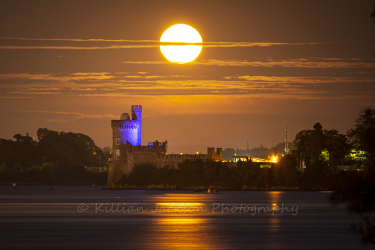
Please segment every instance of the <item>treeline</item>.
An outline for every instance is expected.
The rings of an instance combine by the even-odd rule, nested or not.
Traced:
[[[94,180],[99,184],[106,184],[107,172],[96,174],[86,171],[87,167],[97,167],[102,166],[103,170],[108,164],[108,159],[112,156],[109,148],[102,149],[95,145],[94,141],[89,136],[78,133],[69,133],[53,131],[45,128],[40,128],[37,132],[37,140],[27,134],[23,136],[19,134],[14,135],[14,140],[0,139],[0,181],[5,182],[20,182],[50,184],[60,185],[61,184],[73,184],[77,185],[84,184],[91,184]]]
[[[235,167],[229,167],[234,163],[223,162],[185,161],[178,165],[178,169],[171,169],[167,166],[160,169],[151,164],[143,164],[135,166],[130,174],[122,178],[118,184],[124,186],[145,187],[153,185],[183,188],[206,187],[214,187],[226,189],[288,189],[311,190],[357,190],[364,183],[369,186],[374,184],[368,183],[369,177],[374,170],[375,140],[375,110],[369,109],[359,116],[353,129],[349,130],[347,134],[340,134],[336,129],[325,130],[320,123],[316,123],[311,130],[304,130],[298,133],[294,141],[295,150],[290,154],[285,156],[270,168],[260,168],[258,163],[246,162],[238,162]],[[342,165],[350,165],[353,171],[342,171]],[[274,148],[282,148],[281,144]]]
[[[175,187],[181,189],[209,188],[226,189],[269,189],[273,187],[298,187],[302,176],[295,167],[295,158],[288,156],[281,160],[277,167],[271,169],[265,168],[259,168],[259,165],[249,162],[238,162],[236,167],[229,167],[229,163],[225,162],[220,162],[196,160],[186,160],[179,164],[177,169],[172,169],[167,166],[159,169],[151,164],[140,164],[135,166],[129,176],[125,176],[120,180],[119,184],[123,186],[146,187],[152,185],[157,185],[161,188],[166,187]]]
[[[297,159],[292,155],[287,155],[270,168],[260,168],[258,163],[238,161],[235,166],[230,167],[231,163],[196,160],[186,160],[179,164],[177,169],[172,169],[167,166],[159,169],[152,164],[143,164],[135,165],[131,172],[128,176],[124,176],[117,184],[124,188],[146,188],[153,186],[159,189],[167,188],[188,189],[205,189],[210,188],[230,190],[342,190],[347,189],[348,183],[354,183],[359,182],[363,177],[363,173],[337,171],[339,172],[327,172],[318,174],[314,171],[307,171],[304,173],[297,169]]]

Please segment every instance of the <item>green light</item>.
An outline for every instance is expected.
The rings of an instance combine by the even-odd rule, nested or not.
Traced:
[[[322,160],[328,162],[330,157],[330,155],[328,151],[328,149],[327,151],[326,149],[322,151],[320,156]]]
[[[344,158],[354,160],[362,162],[366,160],[366,156],[367,152],[366,151],[358,150],[354,148],[353,148],[349,154]]]

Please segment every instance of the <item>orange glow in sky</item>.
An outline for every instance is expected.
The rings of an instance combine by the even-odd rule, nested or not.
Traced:
[[[250,149],[261,146],[270,148],[284,141],[284,126],[288,125],[291,142],[299,131],[310,128],[319,121],[325,129],[336,129],[341,133],[346,133],[363,107],[375,108],[375,60],[373,56],[375,35],[371,13],[375,10],[372,1],[356,1],[343,5],[341,0],[324,1],[279,1],[267,5],[262,0],[244,1],[215,1],[215,7],[208,1],[126,1],[113,1],[109,3],[99,1],[88,5],[85,1],[55,1],[50,4],[37,5],[31,1],[11,1],[1,6],[0,65],[0,111],[1,123],[0,138],[12,139],[15,134],[28,134],[36,138],[36,131],[41,128],[89,135],[99,147],[111,146],[112,137],[110,120],[117,119],[133,105],[143,105],[143,145],[156,140],[168,142],[168,153],[205,153],[209,147],[246,149],[248,140]]]

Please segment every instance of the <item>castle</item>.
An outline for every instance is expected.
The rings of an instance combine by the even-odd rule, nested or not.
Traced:
[[[148,143],[148,145],[142,145],[142,105],[133,105],[131,110],[132,112],[132,119],[130,120],[129,114],[124,113],[120,116],[120,120],[112,120],[111,122],[113,143],[112,148],[113,157],[108,167],[108,175],[107,186],[114,186],[119,181],[122,176],[130,173],[134,165],[142,163],[150,163],[154,165],[158,168],[163,168],[164,166],[168,166],[172,168],[178,168],[178,164],[185,160],[193,160],[197,159],[217,161],[222,161],[222,148],[217,148],[216,153],[214,148],[211,147],[207,148],[207,154],[167,154],[167,141],[161,142],[156,141]]]

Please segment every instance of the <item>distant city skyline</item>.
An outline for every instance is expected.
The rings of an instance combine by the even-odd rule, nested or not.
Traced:
[[[87,134],[101,147],[111,146],[111,120],[117,119],[133,105],[143,105],[143,145],[156,140],[168,142],[168,153],[205,151],[210,147],[247,149],[247,140],[251,149],[260,145],[269,148],[284,141],[284,126],[288,126],[290,142],[300,130],[311,129],[316,122],[320,122],[324,129],[336,129],[343,133],[353,125],[361,109],[375,107],[375,23],[371,15],[374,10],[374,2],[369,0],[359,1],[192,1],[106,1],[101,2],[77,1],[2,1],[0,11],[0,107],[1,123],[0,138],[11,139],[14,134],[27,132],[35,137],[38,128]],[[201,53],[193,62],[185,64],[172,64],[161,54],[159,40],[164,31],[175,24],[186,24],[196,28],[203,40]]]

